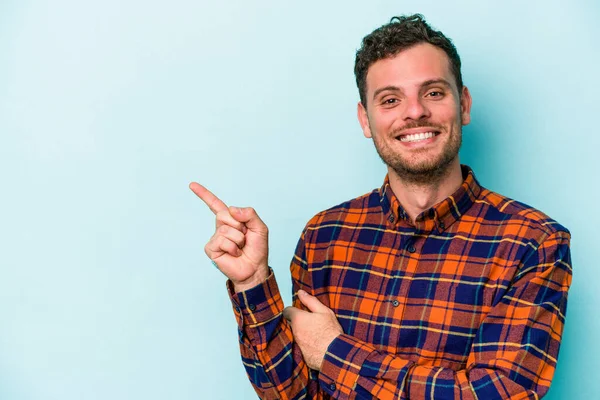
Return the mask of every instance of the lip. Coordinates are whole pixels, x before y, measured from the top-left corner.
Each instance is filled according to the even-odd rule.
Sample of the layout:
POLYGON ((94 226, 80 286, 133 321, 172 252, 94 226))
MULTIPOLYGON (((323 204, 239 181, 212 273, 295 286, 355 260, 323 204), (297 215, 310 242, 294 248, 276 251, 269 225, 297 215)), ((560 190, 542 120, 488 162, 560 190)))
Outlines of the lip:
POLYGON ((439 129, 431 127, 420 127, 418 128, 408 129, 404 130, 399 134, 395 136, 395 139, 399 139, 403 136, 422 133, 431 132, 433 132, 437 137, 441 132, 439 129))

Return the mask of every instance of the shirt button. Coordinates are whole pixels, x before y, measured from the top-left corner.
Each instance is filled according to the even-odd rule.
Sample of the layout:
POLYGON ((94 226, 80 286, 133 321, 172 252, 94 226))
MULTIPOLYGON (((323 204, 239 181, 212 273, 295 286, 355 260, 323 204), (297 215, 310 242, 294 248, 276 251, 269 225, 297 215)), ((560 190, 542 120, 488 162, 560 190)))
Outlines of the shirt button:
POLYGON ((336 390, 336 386, 335 383, 331 383, 329 386, 329 387, 331 391, 335 391, 336 390))
POLYGON ((241 311, 240 307, 236 305, 235 308, 236 312, 239 312, 237 313, 241 312, 241 311))
POLYGON ((398 307, 399 305, 400 304, 398 300, 394 300, 392 303, 394 307, 398 307))
POLYGON ((439 228, 443 230, 444 228, 445 230, 445 225, 443 221, 440 221, 439 224, 439 228))
POLYGON ((409 245, 407 250, 411 253, 414 253, 416 250, 415 246, 412 243, 410 246, 409 245))
POLYGON ((256 307, 254 304, 251 304, 250 303, 249 308, 251 311, 255 311, 256 307))
POLYGON ((394 215, 392 214, 390 214, 388 218, 388 220, 392 223, 394 223, 395 219, 394 215))

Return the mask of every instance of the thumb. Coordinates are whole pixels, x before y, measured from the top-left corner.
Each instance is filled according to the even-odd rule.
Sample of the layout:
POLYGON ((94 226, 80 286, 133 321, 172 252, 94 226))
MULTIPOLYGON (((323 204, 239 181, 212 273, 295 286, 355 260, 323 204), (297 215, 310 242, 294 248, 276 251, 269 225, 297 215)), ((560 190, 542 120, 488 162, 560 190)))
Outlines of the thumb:
POLYGON ((317 299, 316 297, 309 294, 303 290, 298 290, 298 297, 302 304, 308 308, 311 312, 320 313, 330 312, 331 310, 317 299))
POLYGON ((263 221, 260 218, 254 209, 250 207, 243 208, 233 207, 229 207, 230 214, 238 221, 245 223, 248 229, 257 232, 267 232, 267 227, 263 221))
POLYGON ((294 319, 296 315, 298 315, 302 313, 307 313, 306 311, 298 309, 298 308, 291 306, 289 306, 283 309, 283 317, 290 322, 294 322, 292 320, 294 319))

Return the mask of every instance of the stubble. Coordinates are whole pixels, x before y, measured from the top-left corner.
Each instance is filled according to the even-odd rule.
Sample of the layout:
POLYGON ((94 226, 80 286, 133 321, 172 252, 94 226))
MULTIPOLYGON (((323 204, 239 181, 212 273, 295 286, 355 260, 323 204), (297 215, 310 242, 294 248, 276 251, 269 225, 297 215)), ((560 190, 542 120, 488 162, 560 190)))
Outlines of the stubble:
MULTIPOLYGON (((450 172, 450 168, 453 162, 457 158, 462 142, 462 133, 460 121, 454 132, 449 132, 438 126, 427 123, 418 123, 403 127, 402 130, 420 127, 432 127, 441 128, 442 132, 450 135, 449 140, 445 143, 441 153, 433 157, 429 157, 426 155, 431 149, 414 149, 408 157, 394 151, 385 140, 380 140, 379 134, 371 128, 371 132, 373 132, 373 142, 377 152, 384 164, 390 167, 405 183, 413 185, 434 185, 442 181, 450 172)), ((392 132, 389 140, 397 140, 391 138, 397 135, 392 132)))

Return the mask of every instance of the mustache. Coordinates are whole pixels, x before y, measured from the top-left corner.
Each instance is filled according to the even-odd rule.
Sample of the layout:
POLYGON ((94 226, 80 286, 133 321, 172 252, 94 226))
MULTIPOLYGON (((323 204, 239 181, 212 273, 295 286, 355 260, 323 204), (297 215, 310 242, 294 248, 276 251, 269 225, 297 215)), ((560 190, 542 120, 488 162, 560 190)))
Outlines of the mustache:
POLYGON ((434 128, 435 130, 442 131, 444 130, 444 126, 436 123, 427 122, 413 121, 415 122, 410 122, 403 126, 395 129, 391 132, 392 136, 396 137, 402 135, 404 131, 411 129, 420 128, 434 128))

